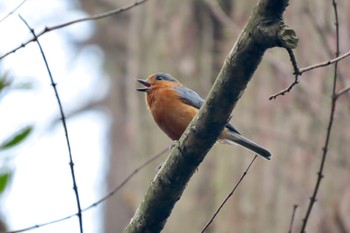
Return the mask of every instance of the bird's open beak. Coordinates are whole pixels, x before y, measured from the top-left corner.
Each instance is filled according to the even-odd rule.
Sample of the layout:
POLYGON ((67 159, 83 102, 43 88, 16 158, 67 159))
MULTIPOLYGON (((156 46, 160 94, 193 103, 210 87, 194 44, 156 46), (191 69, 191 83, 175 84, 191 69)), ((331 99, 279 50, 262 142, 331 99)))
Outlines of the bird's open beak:
POLYGON ((137 91, 144 92, 145 92, 150 89, 148 88, 152 85, 150 83, 145 80, 141 79, 137 79, 137 81, 145 86, 146 87, 141 88, 137 88, 137 91))

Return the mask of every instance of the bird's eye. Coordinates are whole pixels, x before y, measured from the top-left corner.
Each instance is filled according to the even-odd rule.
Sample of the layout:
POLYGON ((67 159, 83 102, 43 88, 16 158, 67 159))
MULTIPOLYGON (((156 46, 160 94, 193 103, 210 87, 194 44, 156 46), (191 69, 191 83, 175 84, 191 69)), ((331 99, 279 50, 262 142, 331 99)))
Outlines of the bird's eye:
POLYGON ((162 81, 162 77, 160 76, 156 76, 156 80, 160 81, 161 79, 162 81))

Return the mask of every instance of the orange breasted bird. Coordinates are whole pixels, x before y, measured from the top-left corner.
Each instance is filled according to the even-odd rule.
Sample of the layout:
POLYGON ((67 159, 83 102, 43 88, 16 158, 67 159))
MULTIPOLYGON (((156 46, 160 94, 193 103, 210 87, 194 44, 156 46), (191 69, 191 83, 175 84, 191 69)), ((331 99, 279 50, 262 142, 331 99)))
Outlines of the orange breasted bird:
MULTIPOLYGON (((146 92, 146 103, 155 121, 165 134, 173 140, 178 140, 185 130, 204 102, 204 100, 194 91, 182 85, 180 82, 170 75, 165 73, 156 73, 149 76, 146 80, 138 79, 137 81, 144 85, 144 87, 136 89, 141 92, 146 92)), ((262 156, 267 159, 270 159, 271 153, 256 143, 244 137, 228 122, 220 135, 218 141, 223 143, 232 144, 237 144, 246 148, 262 156)))

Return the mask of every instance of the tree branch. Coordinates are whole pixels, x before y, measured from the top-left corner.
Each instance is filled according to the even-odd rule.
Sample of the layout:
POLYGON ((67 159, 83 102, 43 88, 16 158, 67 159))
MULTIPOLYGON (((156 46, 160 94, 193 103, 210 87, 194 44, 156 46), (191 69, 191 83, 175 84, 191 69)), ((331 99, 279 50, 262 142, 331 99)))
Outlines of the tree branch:
MULTIPOLYGON (((305 233, 308 222, 314 205, 317 199, 316 199, 320 186, 321 182, 324 177, 324 168, 328 152, 328 150, 332 128, 333 125, 337 98, 336 89, 338 77, 338 60, 334 64, 333 83, 332 88, 332 92, 331 107, 329 115, 329 119, 325 138, 324 147, 323 146, 321 161, 319 169, 317 173, 317 177, 312 195, 310 198, 310 200, 301 228, 300 233, 305 233)), ((336 57, 338 57, 340 53, 340 47, 339 38, 340 40, 339 31, 339 20, 338 13, 337 4, 336 0, 332 0, 333 7, 335 20, 336 36, 336 57)))
POLYGON ((20 8, 26 1, 27 0, 22 0, 22 2, 21 2, 12 10, 1 19, 0 18, 0 23, 2 22, 10 16, 20 8))
POLYGON ((292 233, 293 231, 293 225, 296 213, 296 211, 298 207, 298 206, 299 205, 295 204, 294 203, 293 208, 291 219, 288 233, 292 233))
MULTIPOLYGON (((234 46, 225 60, 224 64, 205 102, 197 115, 193 120, 184 133, 166 161, 152 182, 147 193, 124 232, 128 233, 135 232, 160 232, 163 228, 175 204, 180 198, 189 180, 212 146, 216 141, 219 135, 223 129, 236 103, 242 94, 261 60, 263 55, 268 48, 290 44, 283 41, 281 36, 284 35, 283 40, 292 39, 282 32, 287 29, 282 20, 282 15, 289 0, 260 0, 255 8, 248 23, 243 30, 234 46)), ((294 46, 296 42, 294 39, 294 46)))
MULTIPOLYGON (((293 64, 294 73, 293 73, 295 77, 294 82, 293 82, 286 88, 282 90, 277 93, 270 96, 268 100, 276 99, 278 96, 283 95, 291 91, 293 87, 299 83, 299 78, 303 73, 314 69, 323 67, 328 66, 334 63, 337 63, 342 60, 350 56, 350 50, 342 55, 338 56, 337 57, 327 61, 320 63, 315 64, 304 68, 299 69, 297 66, 296 60, 294 55, 291 49, 289 49, 288 52, 290 56, 292 64, 293 64)), ((346 90, 345 88, 345 92, 340 91, 340 93, 338 93, 336 97, 337 97, 343 94, 349 90, 346 90)))
POLYGON ((337 99, 344 94, 350 91, 350 86, 348 87, 347 87, 338 92, 335 96, 336 100, 337 99))
POLYGON ((72 180, 74 193, 76 198, 76 202, 78 211, 77 215, 79 220, 79 223, 80 233, 83 233, 83 222, 82 217, 81 204, 78 189, 77 184, 74 167, 73 157, 72 155, 70 142, 68 132, 68 127, 67 127, 65 115, 63 110, 63 106, 58 93, 56 86, 57 85, 54 80, 50 69, 45 55, 37 36, 34 31, 24 19, 20 16, 19 16, 28 28, 32 34, 34 38, 34 40, 37 44, 41 53, 43 59, 50 79, 51 85, 53 88, 54 92, 58 105, 61 117, 61 120, 63 127, 65 135, 68 152, 69 158, 69 165, 71 173, 72 180))
POLYGON ((25 47, 28 44, 37 40, 35 39, 38 38, 48 32, 59 29, 78 23, 88 21, 96 20, 120 13, 128 10, 145 2, 149 0, 138 0, 140 1, 135 1, 134 3, 124 6, 120 8, 103 13, 94 15, 89 17, 82 18, 54 26, 50 27, 46 27, 40 32, 36 34, 36 38, 34 37, 29 40, 28 41, 23 43, 14 49, 0 56, 0 60, 9 55, 16 52, 18 50, 25 47))
POLYGON ((229 199, 234 193, 238 187, 239 185, 247 174, 250 168, 254 162, 257 157, 257 155, 255 155, 255 156, 250 163, 234 187, 226 197, 222 203, 220 204, 219 208, 218 208, 210 219, 202 230, 201 233, 204 233, 206 230, 211 224, 217 215, 221 210, 222 208, 226 203, 229 199))
POLYGON ((298 68, 295 56, 292 50, 292 49, 287 48, 288 53, 290 57, 291 62, 293 66, 294 73, 293 73, 295 78, 293 83, 288 86, 288 87, 269 97, 269 100, 276 99, 278 96, 283 95, 289 92, 293 87, 299 83, 299 77, 300 73, 298 68))
POLYGON ((308 71, 318 68, 328 66, 339 61, 344 59, 349 56, 350 56, 350 49, 349 51, 345 53, 342 55, 330 60, 320 63, 316 64, 303 68, 302 68, 298 71, 300 75, 305 72, 308 71))

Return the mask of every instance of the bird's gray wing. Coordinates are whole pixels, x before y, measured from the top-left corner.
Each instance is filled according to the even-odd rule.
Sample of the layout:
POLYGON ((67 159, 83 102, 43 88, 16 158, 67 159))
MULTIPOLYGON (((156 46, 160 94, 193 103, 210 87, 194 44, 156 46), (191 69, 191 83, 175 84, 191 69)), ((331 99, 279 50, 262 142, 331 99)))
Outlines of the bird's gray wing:
MULTIPOLYGON (((198 109, 200 109, 200 108, 204 102, 204 99, 199 96, 199 94, 192 90, 186 87, 182 86, 176 86, 174 87, 173 87, 177 92, 179 95, 181 101, 198 109)), ((233 125, 228 122, 226 125, 226 128, 238 134, 240 134, 233 126, 233 125)))
POLYGON ((196 92, 186 87, 182 86, 177 86, 173 87, 179 95, 181 101, 198 109, 201 107, 204 102, 204 99, 199 96, 196 92))

